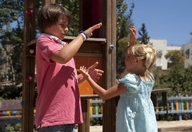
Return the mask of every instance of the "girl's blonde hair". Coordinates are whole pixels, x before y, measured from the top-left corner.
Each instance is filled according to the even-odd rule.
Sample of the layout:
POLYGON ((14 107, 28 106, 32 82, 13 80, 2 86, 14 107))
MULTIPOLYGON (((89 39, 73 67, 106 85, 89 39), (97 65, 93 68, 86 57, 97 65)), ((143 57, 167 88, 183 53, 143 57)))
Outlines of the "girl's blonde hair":
POLYGON ((129 54, 133 54, 135 57, 139 57, 140 59, 144 61, 145 66, 146 70, 145 74, 146 74, 147 77, 148 75, 152 77, 153 80, 154 78, 154 77, 152 73, 156 60, 156 51, 153 47, 152 45, 148 44, 147 45, 143 44, 137 44, 133 46, 129 49, 128 49, 127 53, 129 54))

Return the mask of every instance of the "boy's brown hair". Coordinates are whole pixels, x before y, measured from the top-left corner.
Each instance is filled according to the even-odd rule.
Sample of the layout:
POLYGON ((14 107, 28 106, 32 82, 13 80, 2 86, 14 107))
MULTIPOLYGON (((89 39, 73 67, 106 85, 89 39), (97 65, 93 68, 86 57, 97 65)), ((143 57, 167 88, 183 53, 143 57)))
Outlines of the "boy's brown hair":
POLYGON ((56 24, 60 15, 66 16, 68 20, 69 25, 72 19, 71 13, 65 8, 57 4, 50 3, 52 4, 47 4, 41 8, 41 9, 38 13, 38 27, 41 33, 44 33, 44 30, 52 25, 56 24))

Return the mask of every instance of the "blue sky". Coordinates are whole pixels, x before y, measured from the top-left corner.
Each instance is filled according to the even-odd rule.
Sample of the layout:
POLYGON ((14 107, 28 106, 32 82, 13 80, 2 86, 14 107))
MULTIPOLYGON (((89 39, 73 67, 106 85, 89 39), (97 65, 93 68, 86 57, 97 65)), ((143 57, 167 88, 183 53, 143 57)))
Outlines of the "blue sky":
MULTIPOLYGON (((190 32, 192 32, 192 0, 130 0, 125 0, 125 2, 128 2, 128 9, 126 13, 128 14, 131 4, 132 1, 136 4, 133 10, 132 18, 133 22, 137 29, 138 31, 141 27, 143 22, 145 24, 148 34, 148 36, 152 39, 166 39, 167 41, 167 45, 181 46, 182 45, 187 43, 192 39, 192 35, 190 35, 190 32)), ((137 31, 137 35, 138 37, 138 33, 137 31)))

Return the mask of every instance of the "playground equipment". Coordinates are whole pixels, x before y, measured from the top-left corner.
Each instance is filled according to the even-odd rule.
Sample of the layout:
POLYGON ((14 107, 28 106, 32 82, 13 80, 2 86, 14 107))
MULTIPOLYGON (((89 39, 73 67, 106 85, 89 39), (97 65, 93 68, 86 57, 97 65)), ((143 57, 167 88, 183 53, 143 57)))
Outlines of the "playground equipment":
MULTIPOLYGON (((80 19, 79 28, 82 29, 86 29, 91 26, 98 22, 103 22, 103 27, 93 34, 93 38, 91 38, 85 41, 75 58, 80 65, 84 61, 83 65, 88 66, 93 62, 98 61, 100 62, 99 68, 103 69, 105 72, 102 78, 100 83, 102 87, 108 88, 112 86, 116 83, 116 51, 114 48, 116 44, 116 1, 112 0, 82 0, 78 2, 80 7, 79 12, 80 19), (82 61, 78 61, 79 58, 82 61)), ((36 22, 35 16, 36 0, 24 0, 24 9, 30 13, 25 13, 24 20, 24 36, 23 57, 24 55, 23 64, 23 74, 22 103, 22 132, 33 132, 34 114, 34 104, 35 100, 34 96, 35 86, 34 80, 35 76, 35 35, 36 22)), ((103 132, 115 132, 116 104, 116 99, 111 99, 106 101, 103 105, 103 132)), ((78 132, 89 132, 89 116, 88 118, 89 110, 89 98, 98 98, 98 96, 92 93, 85 93, 81 96, 82 100, 82 105, 84 121, 84 124, 78 126, 78 132)), ((42 5, 49 3, 55 3, 55 0, 42 0, 42 5)), ((70 41, 74 38, 66 37, 66 41, 70 41)))

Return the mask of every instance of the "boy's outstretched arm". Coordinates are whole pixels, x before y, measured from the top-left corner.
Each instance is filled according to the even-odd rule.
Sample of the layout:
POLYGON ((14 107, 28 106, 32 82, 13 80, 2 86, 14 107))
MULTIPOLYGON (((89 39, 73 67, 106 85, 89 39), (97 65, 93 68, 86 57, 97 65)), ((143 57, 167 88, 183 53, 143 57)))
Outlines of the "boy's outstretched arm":
MULTIPOLYGON (((65 46, 60 50, 56 52, 55 53, 52 57, 51 59, 56 62, 63 64, 67 63, 71 58, 73 58, 78 51, 81 46, 83 43, 85 39, 83 35, 81 34, 80 34, 68 44, 65 46)), ((94 30, 99 29, 102 25, 102 23, 97 23, 99 24, 96 24, 84 31, 85 35, 86 34, 85 38, 87 36, 88 39, 91 35, 92 36, 94 30)))
POLYGON ((95 62, 94 64, 87 69, 89 74, 94 81, 97 82, 103 74, 105 72, 103 70, 99 69, 96 68, 99 63, 100 62, 95 62))

